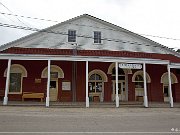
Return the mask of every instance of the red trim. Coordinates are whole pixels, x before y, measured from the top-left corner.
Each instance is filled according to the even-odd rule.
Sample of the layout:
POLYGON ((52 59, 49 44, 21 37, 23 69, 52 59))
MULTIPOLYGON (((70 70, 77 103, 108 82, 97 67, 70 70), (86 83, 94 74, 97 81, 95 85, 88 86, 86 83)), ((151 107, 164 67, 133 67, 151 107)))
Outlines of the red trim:
MULTIPOLYGON (((140 58, 148 58, 155 59, 170 60, 171 62, 180 63, 180 58, 170 54, 162 54, 150 53, 136 52, 120 51, 116 51, 98 50, 77 50, 77 55, 82 56, 106 56, 119 57, 123 57, 140 58)), ((71 49, 57 49, 39 48, 23 48, 13 47, 11 48, 10 48, 1 52, 2 53, 20 54, 37 54, 54 55, 73 55, 73 50, 71 49)))

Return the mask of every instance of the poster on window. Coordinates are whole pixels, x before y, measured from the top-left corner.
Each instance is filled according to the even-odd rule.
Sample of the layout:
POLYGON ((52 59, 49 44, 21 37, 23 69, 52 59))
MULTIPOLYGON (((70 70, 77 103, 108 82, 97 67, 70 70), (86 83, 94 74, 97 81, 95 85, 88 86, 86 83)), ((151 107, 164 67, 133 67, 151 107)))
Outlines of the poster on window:
POLYGON ((71 90, 71 82, 62 82, 62 90, 68 91, 71 90))

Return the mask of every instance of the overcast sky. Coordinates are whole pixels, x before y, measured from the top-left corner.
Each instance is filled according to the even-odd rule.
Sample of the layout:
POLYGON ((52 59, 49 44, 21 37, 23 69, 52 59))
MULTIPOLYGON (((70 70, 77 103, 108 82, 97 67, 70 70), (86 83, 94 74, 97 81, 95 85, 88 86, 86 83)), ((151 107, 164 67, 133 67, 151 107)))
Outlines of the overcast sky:
MULTIPOLYGON (((147 37, 157 42, 167 46, 171 48, 180 48, 180 9, 180 0, 0 0, 0 12, 20 15, 41 18, 55 20, 61 22, 86 13, 109 22, 117 25, 124 28, 136 33, 141 34, 151 35, 176 39, 179 39, 179 40, 174 40, 162 38, 154 38, 149 36, 147 37)), ((0 14, 0 23, 15 25, 26 26, 36 28, 44 28, 48 27, 57 23, 57 22, 38 21, 36 20, 18 17, 18 19, 15 17, 0 14)), ((30 31, 21 30, 9 28, 5 28, 0 26, 0 45, 9 42, 26 35, 30 33, 30 31)))

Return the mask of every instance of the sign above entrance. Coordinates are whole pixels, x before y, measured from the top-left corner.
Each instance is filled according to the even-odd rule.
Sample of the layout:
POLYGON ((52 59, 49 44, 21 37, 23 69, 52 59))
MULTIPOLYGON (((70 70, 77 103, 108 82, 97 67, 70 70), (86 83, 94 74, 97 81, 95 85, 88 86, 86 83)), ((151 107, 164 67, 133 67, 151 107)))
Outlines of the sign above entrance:
POLYGON ((121 63, 120 65, 119 63, 119 68, 128 69, 142 69, 142 65, 140 64, 133 64, 121 63))

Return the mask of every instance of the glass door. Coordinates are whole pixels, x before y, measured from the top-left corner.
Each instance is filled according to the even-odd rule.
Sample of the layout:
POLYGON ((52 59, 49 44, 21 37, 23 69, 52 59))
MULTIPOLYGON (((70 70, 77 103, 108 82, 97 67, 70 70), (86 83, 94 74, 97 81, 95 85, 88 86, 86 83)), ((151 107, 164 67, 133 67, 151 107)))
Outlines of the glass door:
POLYGON ((50 83, 50 94, 49 92, 50 96, 50 101, 57 101, 58 91, 58 90, 57 86, 58 88, 57 84, 57 80, 51 80, 50 83))
POLYGON ((169 100, 169 89, 168 85, 164 85, 163 88, 164 100, 164 102, 168 102, 169 100))
MULTIPOLYGON (((120 101, 124 101, 126 98, 125 85, 125 81, 119 81, 118 84, 118 93, 119 99, 120 101)), ((112 97, 112 101, 115 101, 116 93, 116 83, 117 82, 113 81, 113 88, 112 97)))

